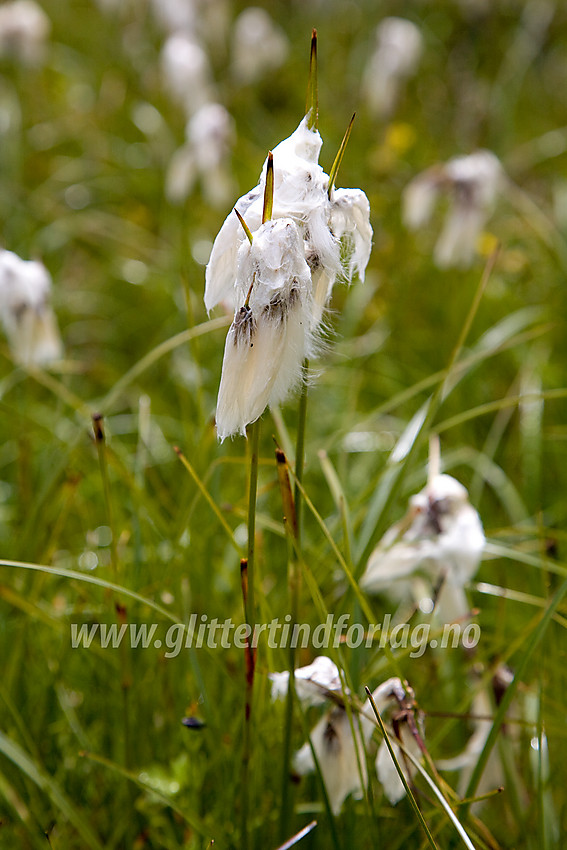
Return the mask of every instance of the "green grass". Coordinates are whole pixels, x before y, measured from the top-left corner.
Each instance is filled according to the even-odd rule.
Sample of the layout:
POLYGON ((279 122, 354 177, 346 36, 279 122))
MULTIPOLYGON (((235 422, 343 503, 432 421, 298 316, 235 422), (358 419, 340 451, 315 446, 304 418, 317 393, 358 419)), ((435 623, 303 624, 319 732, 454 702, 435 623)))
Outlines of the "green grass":
MULTIPOLYGON (((4 337, 0 345, 0 848, 46 848, 69 850, 89 848, 171 848, 242 847, 242 751, 246 690, 243 649, 188 649, 166 659, 164 647, 71 649, 71 623, 158 623, 161 638, 171 624, 189 622, 190 613, 244 622, 239 563, 246 550, 248 466, 244 439, 217 444, 214 415, 227 320, 205 315, 199 243, 213 239, 228 211, 207 207, 198 190, 180 207, 169 206, 162 193, 167 162, 183 139, 183 118, 161 87, 157 62, 163 37, 141 0, 113 17, 86 0, 42 0, 53 24, 46 64, 28 71, 3 58, 0 65, 0 215, 2 244, 26 258, 40 255, 54 277, 54 301, 66 347, 65 363, 49 372, 14 367, 4 337), (152 133, 139 128, 148 103, 163 116, 152 133), (83 209, 68 206, 79 183, 89 191, 83 209), (92 414, 102 413, 105 440, 94 443, 92 414), (187 714, 206 721, 202 730, 182 726, 187 714)), ((438 432, 445 468, 468 487, 496 556, 486 557, 470 590, 483 634, 474 658, 455 650, 410 658, 407 651, 341 647, 334 655, 356 695, 399 672, 409 679, 425 717, 427 745, 433 760, 459 753, 470 735, 468 682, 473 666, 507 662, 516 673, 514 700, 525 722, 506 721, 507 705, 495 717, 503 733, 494 742, 507 766, 506 788, 472 817, 453 806, 475 847, 560 849, 567 826, 566 656, 564 583, 567 573, 566 211, 567 151, 565 65, 567 11, 556 2, 546 30, 526 36, 527 4, 498 2, 469 17, 456 2, 372 2, 284 3, 264 3, 291 39, 287 64, 255 85, 239 89, 229 76, 226 41, 210 50, 220 97, 238 128, 231 164, 240 194, 255 184, 267 150, 293 131, 303 114, 311 27, 319 32, 319 127, 324 140, 321 162, 329 172, 352 112, 358 112, 336 184, 364 188, 371 202, 374 246, 365 284, 334 288, 328 349, 314 368, 307 408, 301 544, 295 555, 302 577, 297 620, 316 626, 329 612, 379 624, 389 609, 386 599, 364 597, 355 585, 371 548, 425 481, 428 436, 438 432), (410 178, 433 163, 485 146, 498 154, 518 191, 500 201, 488 224, 485 254, 467 271, 438 271, 431 258, 442 210, 424 233, 408 234, 401 225, 400 194, 410 178), (426 52, 389 125, 372 119, 360 98, 360 82, 377 23, 388 14, 404 14, 422 26, 426 52), (480 286, 489 249, 496 239, 502 247, 485 289, 480 286), (406 456, 391 453, 412 420, 419 423, 406 456)), ((330 817, 317 775, 288 788, 287 838, 316 818, 319 824, 298 845, 313 848, 426 847, 425 833, 407 798, 392 809, 374 779, 366 800, 348 799, 339 818, 330 817)), ((262 418, 256 527, 256 605, 264 622, 289 613, 288 564, 294 553, 286 539, 272 434, 293 464, 300 399, 262 418)), ((268 671, 287 669, 289 653, 260 644, 257 660, 251 721, 247 827, 250 847, 274 849, 280 845, 285 703, 271 704, 268 671)), ((442 803, 418 777, 416 799, 438 848, 464 846, 442 803)), ((294 708, 290 748, 300 747, 319 714, 294 708)), ((317 652, 297 651, 299 665, 317 652)), ((228 4, 231 20, 245 4, 228 4)))

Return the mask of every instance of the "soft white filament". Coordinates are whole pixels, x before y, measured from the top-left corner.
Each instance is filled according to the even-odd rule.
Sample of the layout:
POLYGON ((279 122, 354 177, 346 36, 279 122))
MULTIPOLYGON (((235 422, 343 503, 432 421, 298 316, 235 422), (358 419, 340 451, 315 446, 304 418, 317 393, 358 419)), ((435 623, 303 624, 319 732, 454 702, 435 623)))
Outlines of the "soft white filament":
POLYGON ((238 306, 226 340, 216 417, 218 435, 221 440, 236 433, 245 434, 246 426, 257 419, 268 405, 282 402, 301 381, 303 360, 312 352, 313 341, 310 329, 311 303, 311 284, 309 268, 304 258, 300 233, 294 221, 288 218, 279 218, 263 224, 255 231, 252 244, 247 241, 240 246, 235 290, 238 306))
POLYGON ((15 362, 24 365, 44 365, 62 357, 62 345, 55 316, 49 303, 51 280, 49 273, 43 264, 37 261, 25 261, 12 252, 4 250, 0 252, 0 316, 10 347, 15 362))

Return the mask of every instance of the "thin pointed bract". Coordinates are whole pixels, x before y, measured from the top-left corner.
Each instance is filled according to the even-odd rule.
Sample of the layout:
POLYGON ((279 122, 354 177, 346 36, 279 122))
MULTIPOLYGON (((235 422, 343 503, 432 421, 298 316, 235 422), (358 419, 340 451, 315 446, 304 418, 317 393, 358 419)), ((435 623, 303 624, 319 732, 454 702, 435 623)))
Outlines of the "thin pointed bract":
POLYGON ((263 202, 262 225, 271 220, 273 211, 274 191, 274 174, 273 153, 270 151, 267 158, 265 184, 263 202))
POLYGON ((245 232, 251 245, 253 240, 253 235, 240 212, 235 208, 234 210, 245 232))
POLYGON ((307 120, 308 129, 317 129, 318 125, 318 74, 317 51, 317 31, 314 27, 312 31, 310 57, 309 72, 305 113, 307 120))
POLYGON ((345 132, 329 174, 329 178, 328 195, 330 201, 332 197, 332 193, 340 166, 349 140, 356 115, 354 112, 353 115, 345 132))

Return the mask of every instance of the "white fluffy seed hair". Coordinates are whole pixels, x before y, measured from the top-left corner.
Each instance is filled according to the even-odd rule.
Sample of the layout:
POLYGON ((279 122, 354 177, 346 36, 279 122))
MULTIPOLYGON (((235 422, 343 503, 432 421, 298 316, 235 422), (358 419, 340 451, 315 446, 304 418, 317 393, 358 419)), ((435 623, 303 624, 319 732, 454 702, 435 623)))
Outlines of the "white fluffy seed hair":
POLYGON ((464 587, 477 570, 486 543, 480 516, 469 502, 466 488, 452 476, 440 474, 435 476, 422 491, 411 497, 407 516, 388 530, 370 555, 360 586, 367 593, 385 593, 394 598, 412 596, 412 578, 418 570, 424 571, 433 583, 444 580, 436 608, 439 618, 446 623, 467 615, 469 608, 464 587))
POLYGON ((442 230, 435 246, 434 261, 441 269, 455 266, 468 267, 474 258, 477 242, 499 194, 506 185, 506 177, 502 165, 494 153, 481 149, 469 155, 455 157, 444 164, 435 165, 417 176, 408 184, 403 194, 403 221, 408 229, 415 230, 427 224, 440 194, 449 196, 449 207, 446 213, 442 230))
POLYGON ((281 403, 301 383, 303 360, 313 352, 311 281, 309 268, 304 258, 301 237, 294 220, 280 218, 262 224, 254 234, 252 245, 246 240, 239 249, 236 290, 238 303, 244 305, 250 291, 249 305, 240 307, 236 312, 226 340, 216 414, 217 432, 221 440, 238 433, 245 435, 247 425, 256 420, 268 405, 281 403))
POLYGON ((10 251, 0 249, 0 317, 15 361, 25 365, 37 364, 43 365, 58 359, 62 356, 62 345, 55 316, 49 302, 51 287, 51 278, 47 269, 41 262, 35 260, 27 261, 10 251))
MULTIPOLYGON (((356 800, 362 797, 368 781, 363 742, 358 727, 357 720, 353 718, 355 734, 353 737, 349 716, 343 708, 333 708, 319 720, 310 735, 311 743, 315 752, 331 808, 335 816, 339 814, 345 800, 351 793, 356 800)), ((293 764, 295 771, 301 775, 309 774, 315 770, 315 763, 309 742, 306 742, 294 755, 293 764)))
MULTIPOLYGON (((293 134, 278 144, 273 150, 274 182, 274 197, 272 218, 291 217, 301 228, 310 230, 306 237, 317 240, 317 248, 328 263, 330 257, 336 257, 335 262, 339 265, 339 249, 328 229, 327 220, 327 195, 328 177, 318 163, 322 140, 318 131, 309 129, 305 117, 293 134)), ((205 306, 209 311, 220 302, 234 309, 237 305, 234 287, 236 277, 239 248, 246 239, 246 235, 233 210, 227 217, 214 242, 205 277, 205 306)), ((267 159, 263 167, 259 184, 236 202, 235 207, 243 217, 252 232, 261 225, 263 210, 263 199, 267 159)))
MULTIPOLYGON (((338 669, 334 662, 328 656, 317 656, 311 664, 294 670, 296 696, 303 704, 311 706, 324 704, 331 692, 342 692, 342 686, 338 669)), ((284 699, 287 695, 289 683, 289 671, 285 671, 268 674, 272 683, 271 700, 284 699)))
MULTIPOLYGON (((338 815, 346 798, 351 794, 356 798, 360 798, 367 783, 365 751, 377 726, 369 698, 367 698, 359 715, 352 716, 352 728, 347 710, 335 706, 323 715, 311 732, 310 737, 319 765, 333 814, 338 815)), ((405 697, 405 690, 400 679, 395 677, 384 682, 375 689, 372 695, 380 715, 397 704, 396 699, 405 697)), ((310 744, 306 742, 295 754, 293 761, 294 769, 301 775, 314 772, 316 768, 310 744)), ((390 800, 394 790, 394 782, 387 777, 385 791, 390 800)))

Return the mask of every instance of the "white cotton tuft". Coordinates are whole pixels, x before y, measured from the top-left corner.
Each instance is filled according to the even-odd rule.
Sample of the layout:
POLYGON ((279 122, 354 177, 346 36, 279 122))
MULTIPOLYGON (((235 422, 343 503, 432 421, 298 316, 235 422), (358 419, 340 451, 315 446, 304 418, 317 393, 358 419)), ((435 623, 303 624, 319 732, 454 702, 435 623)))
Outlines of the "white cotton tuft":
MULTIPOLYGON (((356 716, 351 717, 356 734, 353 738, 349 717, 345 709, 336 707, 323 716, 312 731, 310 737, 319 765, 332 812, 335 816, 339 814, 345 800, 350 794, 356 799, 362 798, 367 782, 367 774, 364 747, 357 726, 356 716)), ((303 775, 315 771, 315 764, 309 743, 305 743, 294 755, 293 766, 298 774, 303 775)))
MULTIPOLYGON (((373 733, 377 726, 371 703, 367 698, 360 713, 352 715, 352 726, 346 709, 334 706, 322 717, 311 732, 310 737, 333 813, 338 815, 346 798, 351 794, 357 799, 362 797, 367 780, 365 749, 369 747, 373 733)), ((400 705, 408 696, 400 678, 394 677, 385 681, 374 690, 372 697, 381 716, 400 705)), ((295 771, 301 776, 315 771, 315 761, 308 741, 295 754, 293 764, 295 771)), ((388 798, 393 795, 394 781, 381 770, 378 778, 383 781, 388 798)), ((302 669, 307 672, 322 659, 316 659, 312 666, 302 669)), ((283 679, 278 685, 278 690, 283 684, 283 679)), ((410 749, 415 745, 409 742, 410 749)))
POLYGON ((490 151, 480 150, 467 156, 455 157, 443 165, 437 165, 417 176, 405 189, 403 200, 403 221, 409 229, 418 229, 429 221, 437 197, 441 194, 448 196, 449 205, 442 231, 435 246, 434 260, 441 269, 456 266, 468 267, 474 259, 478 239, 499 195, 505 186, 505 175, 498 158, 490 151))
MULTIPOLYGON (((287 217, 294 220, 300 231, 304 244, 304 254, 312 275, 313 306, 312 328, 319 327, 335 281, 340 277, 350 281, 355 273, 363 280, 371 249, 372 231, 369 220, 369 204, 365 194, 360 189, 338 189, 332 191, 332 201, 328 197, 328 176, 318 163, 322 141, 318 131, 309 129, 305 117, 294 133, 273 149, 274 177, 274 195, 273 218, 287 217), (341 244, 344 249, 344 261, 341 257, 341 244)), ((238 250, 247 238, 235 214, 231 213, 224 222, 215 240, 206 272, 205 304, 208 311, 221 302, 227 309, 235 309, 237 302, 234 285, 236 275, 238 250)), ((258 227, 262 218, 266 166, 265 162, 259 185, 238 200, 235 206, 252 231, 258 227)))
MULTIPOLYGON (((333 252, 334 244, 333 238, 321 221, 325 221, 327 176, 317 162, 322 142, 318 131, 307 128, 307 121, 305 117, 293 134, 274 148, 274 198, 272 218, 290 217, 294 220, 306 238, 305 230, 311 224, 317 238, 323 242, 323 246, 317 246, 326 256, 333 252)), ((246 236, 235 214, 231 212, 221 228, 215 240, 205 275, 205 305, 208 311, 221 301, 234 309, 236 305, 234 282, 236 277, 238 250, 245 240, 246 236)), ((259 226, 262 220, 267 159, 266 158, 258 186, 237 201, 235 206, 252 232, 259 226)))
MULTIPOLYGON (((323 704, 329 698, 330 694, 343 692, 338 669, 332 660, 325 656, 317 656, 311 664, 297 669, 294 672, 296 695, 301 702, 310 706, 323 704)), ((287 694, 289 683, 289 671, 285 671, 268 674, 272 684, 271 696, 272 700, 283 699, 287 694)))
MULTIPOLYGON (((405 790, 387 746, 383 739, 378 749, 376 760, 376 772, 385 794, 391 805, 396 805, 405 794, 405 790)), ((381 717, 387 712, 399 707, 407 698, 406 689, 399 678, 394 677, 387 680, 377 687, 372 694, 373 701, 381 717)), ((364 739, 368 743, 376 726, 376 721, 371 721, 375 716, 369 699, 367 699, 361 713, 361 721, 364 725, 363 729, 364 739)), ((406 722, 402 722, 398 725, 401 731, 402 743, 416 758, 422 757, 418 745, 406 722)), ((408 781, 413 777, 415 770, 409 760, 405 760, 400 747, 396 744, 394 739, 390 738, 394 751, 408 781)))
MULTIPOLYGON (((292 218, 300 229, 304 240, 315 240, 314 249, 329 263, 333 262, 340 268, 339 245, 329 231, 328 222, 327 176, 317 162, 322 142, 319 131, 309 129, 305 117, 291 137, 282 141, 273 149, 274 191, 272 219, 284 217, 292 218)), ((237 267, 238 250, 247 238, 235 215, 232 211, 222 226, 215 240, 206 272, 205 305, 208 311, 221 302, 233 309, 237 306, 234 289, 237 267)), ((262 220, 267 159, 264 164, 258 186, 237 201, 235 207, 243 217, 251 231, 259 227, 262 220)))
POLYGON ((252 244, 243 242, 239 252, 236 285, 237 303, 242 305, 236 312, 226 340, 216 417, 218 435, 221 440, 238 433, 245 435, 246 426, 257 419, 268 405, 281 403, 301 383, 303 359, 312 351, 310 272, 303 255, 302 241, 297 227, 292 219, 275 219, 263 224, 254 232, 252 244))
POLYGON ((25 261, 12 252, 4 250, 0 252, 0 316, 10 347, 15 362, 24 365, 46 365, 62 357, 63 351, 55 316, 49 302, 51 287, 51 278, 44 265, 37 261, 25 261))
POLYGON ((410 506, 406 517, 389 529, 371 554, 360 582, 361 589, 369 593, 389 593, 396 597, 411 589, 410 577, 420 568, 428 575, 433 586, 443 582, 437 602, 438 617, 444 622, 450 622, 465 615, 468 609, 464 587, 477 570, 485 543, 485 539, 481 521, 477 512, 469 503, 467 490, 454 478, 445 474, 435 475, 422 491, 410 499, 410 506))
POLYGON ((188 33, 196 31, 198 27, 198 21, 196 3, 192 0, 151 0, 151 5, 153 13, 159 25, 167 32, 171 33, 188 32, 188 33))
POLYGON ((346 241, 346 246, 348 267, 345 271, 347 280, 350 284, 355 273, 364 283, 366 269, 371 253, 373 231, 370 222, 370 208, 368 198, 361 189, 333 189, 331 209, 331 229, 337 239, 346 241))
MULTIPOLYGON (((378 779, 382 786, 385 795, 391 805, 395 805, 406 795, 406 791, 385 741, 382 741, 378 749, 375 765, 378 779)), ((390 738, 393 750, 406 779, 410 784, 417 770, 410 760, 405 758, 403 752, 394 739, 390 738)), ((401 723, 401 743, 414 757, 419 759, 422 755, 415 738, 411 733, 406 723, 401 723)))

